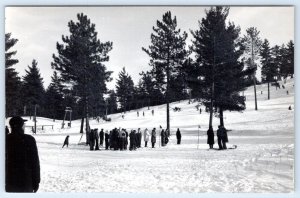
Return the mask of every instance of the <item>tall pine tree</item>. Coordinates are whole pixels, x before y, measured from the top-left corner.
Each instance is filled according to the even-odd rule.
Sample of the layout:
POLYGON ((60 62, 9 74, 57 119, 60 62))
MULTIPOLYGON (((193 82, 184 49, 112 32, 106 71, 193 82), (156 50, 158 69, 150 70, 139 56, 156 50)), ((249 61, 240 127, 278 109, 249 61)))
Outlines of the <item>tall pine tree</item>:
POLYGON ((251 66, 250 69, 254 69, 255 71, 252 76, 254 87, 255 105, 255 110, 257 110, 258 109, 257 104, 256 84, 256 76, 257 64, 254 62, 259 59, 260 48, 262 43, 260 38, 259 37, 260 30, 259 32, 256 27, 251 27, 246 30, 246 34, 243 38, 242 41, 245 48, 245 52, 244 55, 249 58, 250 58, 251 62, 251 66))
POLYGON ((239 95, 239 92, 245 90, 245 76, 249 71, 244 70, 244 64, 239 60, 243 52, 243 47, 239 41, 240 29, 232 23, 226 24, 226 19, 229 13, 229 8, 217 6, 212 8, 206 12, 206 16, 199 24, 199 29, 191 32, 194 38, 192 47, 191 48, 195 54, 196 62, 200 67, 200 75, 197 79, 201 79, 200 83, 202 88, 201 95, 203 102, 210 110, 209 128, 213 129, 212 125, 213 113, 213 108, 219 109, 220 125, 224 126, 223 111, 227 110, 240 111, 245 109, 244 97, 239 95))
POLYGON ((169 11, 163 15, 162 21, 157 21, 157 27, 153 27, 154 33, 151 34, 151 45, 147 48, 141 48, 151 57, 149 65, 153 68, 151 72, 157 86, 164 90, 165 88, 165 99, 167 104, 167 108, 166 112, 167 116, 167 129, 170 129, 170 114, 169 110, 170 94, 170 84, 171 78, 174 73, 178 72, 177 68, 181 66, 188 55, 186 48, 185 50, 186 45, 185 41, 187 37, 186 31, 181 34, 181 30, 177 28, 177 21, 176 17, 172 17, 171 12, 169 11))
POLYGON ((126 71, 124 66, 122 70, 119 74, 116 84, 116 94, 118 98, 118 102, 120 103, 120 107, 124 113, 128 110, 130 110, 132 106, 133 102, 134 90, 134 84, 132 78, 126 71))
POLYGON ((262 78, 263 82, 267 82, 268 86, 268 99, 270 99, 270 83, 274 81, 274 78, 277 72, 276 68, 274 64, 272 64, 271 50, 269 45, 269 41, 266 39, 265 39, 261 46, 260 52, 262 68, 261 69, 262 78))
POLYGON ((28 70, 24 70, 26 71, 25 77, 24 75, 23 80, 22 93, 25 103, 26 109, 28 109, 30 114, 28 115, 33 115, 34 111, 35 105, 38 105, 39 113, 40 115, 43 108, 44 94, 45 92, 43 84, 43 79, 37 66, 38 64, 36 60, 34 59, 31 66, 28 66, 28 70))
POLYGON ((108 53, 112 50, 112 42, 102 42, 98 39, 98 35, 95 28, 95 24, 91 23, 90 19, 82 13, 77 15, 78 22, 71 20, 68 24, 70 36, 62 36, 63 44, 57 43, 57 47, 58 55, 53 54, 53 62, 51 63, 52 67, 60 73, 62 80, 67 86, 71 86, 74 91, 74 96, 78 98, 83 106, 82 117, 86 119, 86 129, 87 133, 86 138, 88 144, 89 121, 88 122, 89 112, 89 107, 96 97, 103 101, 103 94, 107 91, 105 83, 111 80, 110 76, 111 72, 106 71, 106 66, 102 63, 109 61, 108 53))
POLYGON ((5 33, 5 80, 6 88, 5 86, 6 100, 6 117, 15 115, 21 113, 18 111, 22 108, 21 106, 20 95, 21 81, 19 75, 18 77, 18 72, 15 71, 14 65, 18 63, 18 60, 12 57, 16 55, 17 51, 9 51, 18 41, 18 39, 11 38, 11 33, 7 33, 6 35, 5 33))
POLYGON ((52 116, 50 117, 54 120, 57 119, 61 119, 64 117, 62 117, 64 112, 63 101, 63 95, 62 91, 63 87, 62 86, 59 78, 56 71, 54 71, 53 75, 51 78, 51 82, 46 91, 45 96, 45 111, 46 111, 48 116, 52 116))

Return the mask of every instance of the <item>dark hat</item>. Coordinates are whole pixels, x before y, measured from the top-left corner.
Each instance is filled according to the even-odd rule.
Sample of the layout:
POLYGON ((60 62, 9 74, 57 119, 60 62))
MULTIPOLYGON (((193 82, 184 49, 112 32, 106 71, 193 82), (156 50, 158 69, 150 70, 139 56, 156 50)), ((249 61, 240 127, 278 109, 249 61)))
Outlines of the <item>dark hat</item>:
POLYGON ((17 126, 22 127, 24 123, 24 122, 28 121, 19 116, 14 116, 16 117, 12 117, 9 122, 9 123, 11 127, 19 127, 17 126))

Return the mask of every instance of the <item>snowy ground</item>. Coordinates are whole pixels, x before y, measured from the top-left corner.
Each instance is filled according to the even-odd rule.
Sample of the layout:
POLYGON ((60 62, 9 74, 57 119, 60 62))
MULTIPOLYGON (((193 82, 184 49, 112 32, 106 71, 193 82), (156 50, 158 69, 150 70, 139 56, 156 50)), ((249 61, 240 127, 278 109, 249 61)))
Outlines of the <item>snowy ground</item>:
MULTIPOLYGON (((41 182, 39 192, 166 192, 171 193, 182 192, 186 193, 207 192, 280 192, 285 193, 294 191, 294 111, 287 110, 290 104, 294 110, 294 81, 290 80, 285 84, 286 89, 277 89, 271 86, 271 100, 267 100, 267 85, 261 85, 257 86, 258 100, 258 111, 254 111, 253 86, 243 93, 247 96, 247 109, 243 113, 231 112, 225 112, 225 128, 233 130, 228 132, 229 140, 229 147, 236 144, 238 148, 221 151, 207 149, 206 134, 209 113, 198 114, 195 107, 196 103, 188 104, 188 101, 184 101, 172 103, 171 107, 182 107, 182 112, 171 112, 171 136, 169 144, 165 147, 160 147, 158 143, 154 149, 143 147, 135 151, 107 151, 102 149, 98 151, 89 151, 89 147, 83 144, 85 137, 80 140, 81 135, 79 132, 80 120, 72 121, 72 128, 60 129, 62 122, 38 117, 38 125, 54 124, 54 130, 46 126, 43 131, 39 129, 35 137, 38 145, 41 167, 41 182), (176 145, 175 131, 179 127, 182 133, 182 145, 176 145), (70 135, 70 148, 61 148, 63 142, 66 135, 70 135), (198 132, 198 124, 202 127, 198 132)), ((91 120, 91 128, 108 129, 119 127, 130 129, 159 127, 161 124, 165 129, 165 105, 155 106, 155 107, 140 109, 140 118, 135 111, 127 112, 123 120, 120 114, 111 115, 112 121, 108 123, 91 120), (155 109, 155 116, 151 115, 151 109, 155 109), (144 110, 145 117, 141 116, 144 110)), ((214 117, 214 128, 216 131, 219 120, 214 117)), ((28 121, 27 125, 33 125, 32 121, 28 121)), ((26 133, 31 133, 28 127, 26 133)))

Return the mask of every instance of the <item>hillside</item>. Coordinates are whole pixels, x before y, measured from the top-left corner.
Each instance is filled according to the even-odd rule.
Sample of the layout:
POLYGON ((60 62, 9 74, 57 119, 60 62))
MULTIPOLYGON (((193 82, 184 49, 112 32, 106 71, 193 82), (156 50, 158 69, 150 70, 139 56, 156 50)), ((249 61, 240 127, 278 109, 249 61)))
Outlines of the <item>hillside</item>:
MULTIPOLYGON (((196 109, 197 103, 188 104, 187 100, 170 104, 171 108, 177 107, 182 108, 180 112, 171 111, 171 136, 169 144, 164 148, 157 144, 155 149, 143 147, 135 151, 89 151, 89 147, 84 145, 85 137, 79 134, 80 120, 72 121, 72 128, 61 129, 62 121, 43 118, 37 118, 38 132, 33 136, 36 138, 40 155, 42 179, 40 192, 172 192, 289 192, 294 191, 294 79, 289 79, 286 83, 280 82, 285 88, 276 90, 275 86, 271 86, 271 99, 267 101, 267 84, 257 85, 258 111, 254 111, 253 87, 249 87, 244 93, 247 98, 246 103, 247 108, 243 113, 225 111, 225 127, 233 131, 228 132, 229 140, 229 147, 237 144, 237 149, 223 151, 209 150, 206 141, 209 114, 205 112, 202 105, 202 115, 196 109), (182 144, 177 146, 175 132, 176 128, 180 128, 182 135, 182 144), (70 135, 70 148, 61 148, 63 142, 66 135, 70 135), (53 129, 49 126, 45 126, 42 131, 40 125, 55 125, 53 129), (292 110, 287 110, 291 104, 292 110), (199 124, 202 127, 198 130, 199 124)), ((166 105, 152 107, 139 109, 140 114, 139 118, 136 111, 126 112, 123 120, 120 113, 111 115, 112 122, 103 121, 99 123, 95 120, 90 121, 91 128, 97 128, 107 130, 118 127, 129 129, 146 128, 151 129, 160 125, 166 129, 166 105), (150 112, 154 108, 154 117, 150 112)), ((218 118, 214 117, 213 125, 215 131, 219 123, 218 118)), ((28 121, 26 126, 33 126, 33 121, 28 121)), ((26 127, 26 133, 31 134, 30 127, 26 127)), ((217 138, 215 137, 215 148, 217 148, 217 138)))

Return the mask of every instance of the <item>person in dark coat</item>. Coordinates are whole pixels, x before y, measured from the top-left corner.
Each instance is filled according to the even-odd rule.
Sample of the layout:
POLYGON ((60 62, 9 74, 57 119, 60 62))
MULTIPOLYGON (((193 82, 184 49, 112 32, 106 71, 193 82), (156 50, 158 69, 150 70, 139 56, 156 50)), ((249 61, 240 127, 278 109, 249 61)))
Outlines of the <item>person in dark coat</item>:
POLYGON ((165 146, 165 144, 166 134, 164 129, 162 129, 161 132, 160 136, 161 134, 161 146, 165 146))
POLYGON ((40 167, 38 151, 36 143, 35 138, 30 135, 24 134, 25 122, 27 121, 20 117, 16 116, 11 118, 9 122, 11 129, 11 133, 7 135, 6 142, 6 151, 5 155, 6 159, 5 163, 5 168, 6 172, 5 177, 5 184, 6 192, 37 192, 39 188, 40 178, 40 167))
POLYGON ((94 150, 95 142, 95 134, 93 129, 92 128, 89 134, 89 140, 90 150, 94 150))
POLYGON ((220 150, 225 149, 227 149, 226 144, 226 142, 228 142, 227 132, 225 128, 224 127, 219 125, 218 128, 217 132, 218 142, 219 148, 220 150))
POLYGON ((64 141, 62 148, 65 146, 67 146, 68 148, 69 142, 69 135, 67 135, 64 141))
POLYGON ((215 142, 214 141, 214 132, 212 127, 209 127, 208 131, 207 132, 207 144, 209 144, 209 148, 212 149, 213 149, 213 146, 215 142))
POLYGON ((99 150, 99 135, 97 127, 96 129, 94 129, 95 140, 96 146, 95 145, 95 150, 99 150))
POLYGON ((103 146, 104 134, 104 132, 102 128, 99 134, 100 138, 100 146, 103 146))
POLYGON ((177 144, 180 144, 181 142, 181 133, 178 127, 176 134, 177 142, 177 144))
POLYGON ((130 143, 129 150, 136 150, 136 135, 134 130, 131 130, 130 134, 129 135, 130 143))
POLYGON ((151 138, 152 148, 155 148, 156 138, 156 128, 153 128, 151 135, 151 138))
POLYGON ((5 128, 6 135, 10 134, 9 133, 9 130, 7 126, 5 128))
POLYGON ((108 130, 105 134, 105 150, 108 150, 109 144, 109 135, 108 130))

